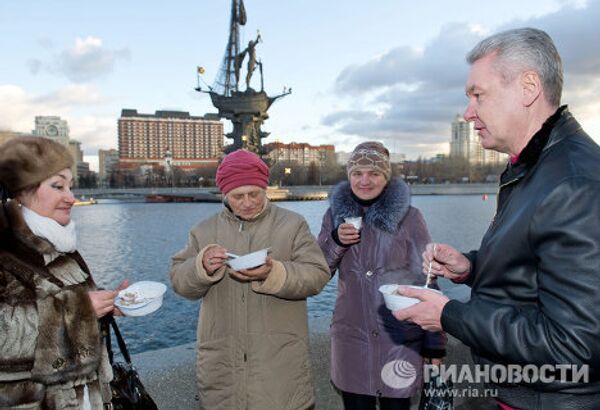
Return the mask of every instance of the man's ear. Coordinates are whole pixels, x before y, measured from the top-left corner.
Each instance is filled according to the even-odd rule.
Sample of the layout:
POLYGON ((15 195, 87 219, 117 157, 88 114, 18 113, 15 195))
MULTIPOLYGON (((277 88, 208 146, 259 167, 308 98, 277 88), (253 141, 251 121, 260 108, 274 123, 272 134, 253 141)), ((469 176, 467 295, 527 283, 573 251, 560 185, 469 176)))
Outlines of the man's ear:
POLYGON ((541 95, 543 91, 541 79, 538 73, 534 71, 526 71, 521 74, 520 78, 520 82, 522 93, 522 102, 524 106, 528 107, 532 105, 541 95))

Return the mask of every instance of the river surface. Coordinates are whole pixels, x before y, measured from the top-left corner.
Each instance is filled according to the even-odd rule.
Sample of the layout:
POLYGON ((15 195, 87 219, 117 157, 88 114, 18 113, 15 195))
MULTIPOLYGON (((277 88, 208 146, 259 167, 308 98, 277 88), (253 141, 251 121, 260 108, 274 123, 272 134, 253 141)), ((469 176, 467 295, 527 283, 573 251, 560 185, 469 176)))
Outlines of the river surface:
MULTIPOLYGON (((170 257, 185 246, 190 228, 199 221, 219 211, 223 205, 212 203, 171 203, 157 204, 133 203, 105 200, 96 205, 73 208, 73 217, 76 222, 79 241, 78 248, 93 272, 94 278, 99 285, 107 288, 116 287, 126 277, 131 283, 141 280, 151 280, 165 283, 168 287, 163 306, 157 312, 144 317, 119 318, 119 326, 132 353, 175 346, 194 341, 200 302, 187 300, 175 294, 170 287, 169 276, 170 257)), ((425 217, 431 236, 435 242, 448 243, 463 251, 476 249, 494 214, 496 198, 493 194, 486 201, 479 195, 413 196, 412 205, 420 209, 425 217)), ((328 206, 327 200, 307 202, 278 202, 277 205, 298 212, 305 217, 314 236, 319 233, 322 217, 328 206)), ((337 275, 320 294, 308 300, 309 317, 330 315, 334 305, 337 282, 337 275)), ((461 299, 469 297, 468 287, 441 283, 442 288, 449 297, 461 299)))

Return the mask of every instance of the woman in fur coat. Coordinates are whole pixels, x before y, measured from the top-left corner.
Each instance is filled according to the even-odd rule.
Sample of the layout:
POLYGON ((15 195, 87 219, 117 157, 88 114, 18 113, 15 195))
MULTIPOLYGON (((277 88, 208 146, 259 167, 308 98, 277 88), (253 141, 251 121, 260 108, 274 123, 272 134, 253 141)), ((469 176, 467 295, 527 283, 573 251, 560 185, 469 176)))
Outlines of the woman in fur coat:
POLYGON ((70 216, 74 200, 71 188, 73 177, 71 171, 73 159, 65 146, 42 137, 21 137, 9 141, 0 146, 0 189, 2 196, 0 218, 0 408, 39 409, 103 409, 111 400, 109 383, 112 373, 101 337, 97 318, 113 311, 116 291, 98 291, 84 261, 76 250, 75 228, 70 216))
POLYGON ((439 358, 445 355, 445 338, 444 334, 426 332, 414 324, 396 320, 385 306, 378 288, 384 284, 424 285, 425 278, 421 272, 421 255, 430 238, 423 217, 417 209, 410 206, 409 188, 402 180, 392 179, 388 150, 379 142, 368 142, 357 145, 347 164, 349 182, 342 182, 334 188, 318 239, 332 274, 339 270, 338 293, 331 328, 331 381, 341 391, 345 409, 375 409, 377 399, 381 409, 410 409, 410 399, 422 386, 423 357, 439 358), (359 230, 344 218, 362 217, 362 225, 359 230))

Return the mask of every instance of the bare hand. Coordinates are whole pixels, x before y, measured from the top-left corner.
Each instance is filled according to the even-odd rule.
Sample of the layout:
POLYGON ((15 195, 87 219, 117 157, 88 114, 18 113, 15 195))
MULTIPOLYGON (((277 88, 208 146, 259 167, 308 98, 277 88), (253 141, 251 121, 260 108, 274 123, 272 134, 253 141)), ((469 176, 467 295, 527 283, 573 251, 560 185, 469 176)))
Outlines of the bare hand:
POLYGON ((100 318, 111 312, 115 309, 114 305, 114 301, 119 291, 105 290, 99 290, 97 291, 89 291, 88 294, 90 298, 93 308, 97 318, 100 318))
POLYGON ((434 252, 434 244, 431 243, 426 246, 426 250, 422 253, 423 263, 423 273, 427 275, 431 263, 431 274, 445 277, 449 279, 455 279, 470 271, 471 265, 469 260, 461 253, 449 245, 443 244, 435 244, 435 255, 434 252))
POLYGON ((129 285, 129 280, 124 280, 116 290, 105 290, 89 291, 88 294, 92 303, 92 306, 96 314, 97 318, 100 318, 111 312, 115 316, 123 316, 122 312, 114 305, 114 301, 120 291, 128 287, 129 285))
POLYGON ((351 245, 360 242, 360 231, 355 228, 353 224, 347 223, 343 223, 339 225, 337 233, 338 233, 338 237, 341 243, 345 245, 351 245))
POLYGON ((239 271, 236 271, 232 269, 229 270, 229 274, 234 278, 243 282, 258 281, 266 280, 271 271, 272 267, 272 257, 267 257, 265 264, 255 268, 251 269, 243 269, 239 271))
POLYGON ((227 250, 223 247, 218 245, 215 245, 206 249, 203 256, 202 261, 203 266, 209 276, 212 275, 219 269, 225 265, 228 258, 226 254, 227 250))
POLYGON ((418 325, 425 330, 430 331, 438 331, 442 330, 441 325, 441 317, 442 311, 445 305, 449 300, 447 297, 434 291, 423 289, 419 289, 404 287, 398 289, 403 296, 418 298, 421 302, 407 308, 392 312, 395 317, 399 320, 403 320, 412 322, 418 325))

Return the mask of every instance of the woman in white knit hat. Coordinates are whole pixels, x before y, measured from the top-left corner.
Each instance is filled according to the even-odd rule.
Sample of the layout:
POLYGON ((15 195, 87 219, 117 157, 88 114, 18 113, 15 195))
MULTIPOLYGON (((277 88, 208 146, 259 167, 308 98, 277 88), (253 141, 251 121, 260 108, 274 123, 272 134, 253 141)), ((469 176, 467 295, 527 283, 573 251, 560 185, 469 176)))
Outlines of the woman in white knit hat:
POLYGON ((425 222, 419 210, 411 206, 409 189, 402 179, 392 179, 389 152, 380 142, 364 142, 355 148, 347 164, 348 181, 341 182, 333 189, 330 199, 330 207, 325 214, 318 240, 333 275, 338 270, 338 293, 331 328, 331 381, 341 391, 345 410, 375 410, 378 401, 380 410, 406 410, 410 408, 410 397, 415 395, 422 386, 423 357, 439 360, 445 353, 445 338, 443 334, 423 331, 420 327, 411 323, 397 321, 385 306, 379 287, 386 284, 423 285, 425 278, 421 271, 421 255, 430 238, 425 222), (362 218, 362 226, 350 224, 351 218, 362 218), (408 376, 404 379, 398 376, 399 371, 408 376))

